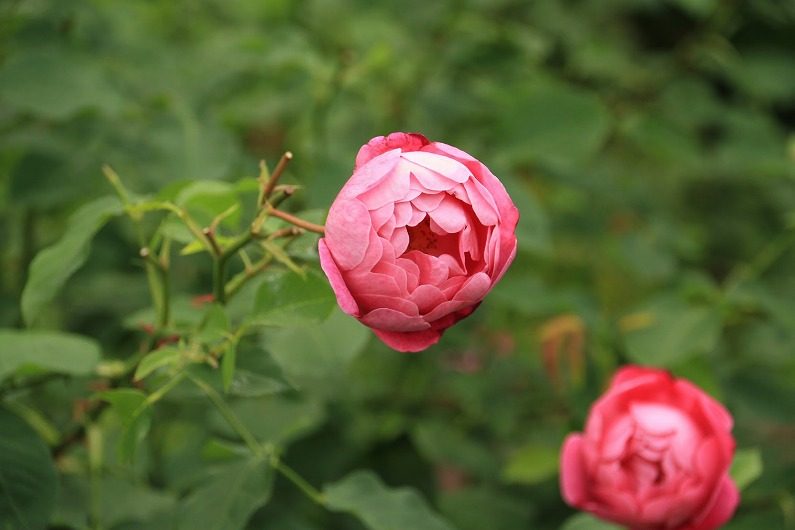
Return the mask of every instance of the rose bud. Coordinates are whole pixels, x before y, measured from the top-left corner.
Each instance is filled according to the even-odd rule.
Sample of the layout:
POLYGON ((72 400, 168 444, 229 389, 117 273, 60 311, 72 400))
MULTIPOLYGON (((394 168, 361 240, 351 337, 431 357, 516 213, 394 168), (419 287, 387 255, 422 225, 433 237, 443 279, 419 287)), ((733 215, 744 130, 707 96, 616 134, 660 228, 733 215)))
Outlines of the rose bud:
POLYGON ((325 226, 325 234, 318 247, 321 265, 330 282, 342 310, 369 326, 384 343, 399 351, 420 351, 437 342, 445 329, 472 313, 485 296, 503 275, 515 256, 517 244, 515 233, 519 213, 502 184, 485 165, 461 150, 440 142, 431 142, 419 134, 393 133, 386 137, 376 137, 361 148, 356 158, 353 175, 343 187, 331 206, 325 226))
POLYGON ((733 419, 725 408, 689 381, 675 378, 666 371, 629 365, 618 371, 605 394, 596 401, 591 408, 584 433, 570 434, 564 442, 561 458, 561 491, 566 502, 605 520, 624 525, 634 530, 710 530, 718 528, 730 519, 739 501, 738 489, 728 474, 735 444, 731 431, 733 419))

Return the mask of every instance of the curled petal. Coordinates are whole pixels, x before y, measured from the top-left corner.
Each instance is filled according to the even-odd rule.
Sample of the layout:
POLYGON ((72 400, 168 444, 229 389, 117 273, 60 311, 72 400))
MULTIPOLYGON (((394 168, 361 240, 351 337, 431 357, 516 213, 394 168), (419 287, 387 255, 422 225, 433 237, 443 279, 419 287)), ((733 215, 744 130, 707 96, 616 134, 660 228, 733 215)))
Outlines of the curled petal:
POLYGON ((319 240, 318 245, 318 249, 321 267, 328 278, 339 304, 340 308, 346 313, 358 317, 360 313, 358 305, 348 289, 347 285, 328 248, 324 238, 319 240))
POLYGON ((404 152, 416 151, 430 143, 423 135, 416 133, 407 133, 397 132, 389 135, 376 137, 360 148, 355 161, 355 168, 358 168, 383 153, 395 149, 399 149, 404 152))
POLYGON ((587 489, 588 479, 587 472, 583 460, 583 439, 581 435, 577 434, 571 434, 565 439, 562 450, 560 461, 560 486, 562 495, 565 501, 569 504, 576 507, 582 507, 588 499, 588 493, 587 489))

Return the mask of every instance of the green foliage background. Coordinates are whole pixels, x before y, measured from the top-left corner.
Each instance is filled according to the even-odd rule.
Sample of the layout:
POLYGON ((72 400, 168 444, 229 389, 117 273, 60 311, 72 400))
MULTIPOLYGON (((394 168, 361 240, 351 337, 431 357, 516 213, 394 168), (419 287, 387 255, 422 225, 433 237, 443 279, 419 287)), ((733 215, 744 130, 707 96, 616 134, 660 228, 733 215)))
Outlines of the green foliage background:
MULTIPOLYGON (((795 528, 795 186, 795 3, 790 0, 384 0, 207 0, 203 1, 7 0, 0 2, 0 290, 0 521, 9 528, 356 530, 598 528, 563 505, 557 489, 557 449, 566 432, 580 429, 589 406, 620 363, 635 362, 665 367, 698 383, 731 408, 741 455, 734 475, 746 483, 742 504, 729 529, 795 528), (54 300, 30 301, 24 322, 19 301, 34 255, 63 236, 69 216, 89 200, 112 193, 99 168, 107 162, 135 193, 174 196, 191 180, 234 182, 255 175, 260 158, 273 165, 287 148, 297 155, 283 180, 305 186, 289 207, 319 219, 350 172, 356 150, 371 137, 396 130, 417 131, 472 152, 505 181, 521 212, 519 257, 505 278, 475 314, 449 331, 440 344, 417 356, 393 353, 339 311, 318 325, 292 302, 324 292, 312 303, 332 305, 322 281, 280 296, 272 290, 294 272, 277 268, 224 313, 190 304, 191 297, 210 292, 210 261, 199 255, 173 256, 173 317, 212 336, 233 320, 255 314, 275 326, 242 340, 236 353, 238 373, 225 398, 257 439, 283 451, 283 460, 324 491, 332 510, 324 510, 271 470, 262 456, 241 457, 237 436, 193 386, 181 384, 143 415, 126 415, 157 387, 148 382, 111 395, 110 404, 73 444, 65 437, 86 419, 80 413, 106 386, 115 361, 129 359, 147 339, 139 326, 154 318, 130 220, 96 221, 118 213, 118 205, 100 204, 77 219, 87 239, 72 238, 41 277, 53 282, 87 260, 54 300), (120 456, 118 442, 136 448, 133 459, 120 456)), ((209 185, 197 211, 215 213, 227 197, 209 185)), ((290 256, 315 269, 311 237, 290 256)))

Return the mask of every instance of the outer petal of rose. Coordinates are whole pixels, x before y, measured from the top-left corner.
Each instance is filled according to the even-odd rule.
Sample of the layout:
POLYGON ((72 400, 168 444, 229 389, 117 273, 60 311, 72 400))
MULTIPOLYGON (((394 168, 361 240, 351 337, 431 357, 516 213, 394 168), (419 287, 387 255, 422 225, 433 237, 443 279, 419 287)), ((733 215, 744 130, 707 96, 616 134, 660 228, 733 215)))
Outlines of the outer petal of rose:
POLYGON ((379 307, 360 317, 360 321, 371 328, 388 331, 405 332, 422 331, 430 328, 430 325, 421 316, 409 316, 399 311, 384 307, 379 307))
POLYGON ((344 270, 350 270, 360 264, 366 253, 372 227, 369 212, 363 203, 357 200, 342 199, 334 202, 329 212, 326 222, 326 240, 329 249, 339 267, 344 270))
POLYGON ((668 372, 660 369, 636 365, 625 365, 616 371, 611 380, 609 386, 612 388, 628 382, 636 386, 640 379, 645 380, 649 378, 653 379, 665 376, 668 372))
POLYGON ((560 463, 560 483, 561 493, 565 501, 572 506, 581 508, 588 499, 587 484, 588 480, 587 471, 584 464, 582 447, 583 443, 583 438, 581 434, 577 433, 568 435, 564 442, 561 452, 560 463))
POLYGON ((500 213, 501 221, 507 225, 515 225, 518 218, 518 211, 509 196, 503 185, 495 175, 482 163, 467 153, 450 145, 440 142, 433 142, 423 148, 423 151, 437 153, 446 156, 452 157, 465 165, 480 183, 484 185, 486 189, 490 191, 500 213))
POLYGON ((395 149, 383 153, 356 169, 340 191, 336 200, 344 198, 355 198, 371 189, 381 185, 382 181, 390 175, 401 159, 400 157, 401 153, 400 149, 395 149))
POLYGON ((491 288, 491 281, 487 274, 480 272, 467 279, 458 292, 454 295, 453 300, 458 301, 462 301, 468 303, 473 303, 481 301, 491 288))
POLYGON ((373 328, 373 332, 388 346, 400 352, 419 352, 438 342, 443 332, 437 330, 431 329, 423 331, 405 333, 385 331, 373 328))
POLYGON ((726 475, 722 479, 718 487, 719 488, 712 502, 708 506, 705 515, 692 521, 689 525, 684 526, 675 530, 713 530, 719 528, 731 518, 735 511, 740 499, 740 495, 738 489, 730 477, 726 475))
POLYGON ((369 142, 361 147, 356 157, 355 164, 355 169, 358 168, 369 161, 373 158, 387 151, 398 148, 405 152, 418 150, 430 143, 429 140, 419 133, 411 133, 395 132, 385 136, 380 136, 372 138, 369 142))
POLYGON ((727 432, 731 431, 733 424, 733 419, 731 415, 724 406, 687 380, 679 379, 675 383, 677 390, 681 393, 692 395, 697 397, 699 407, 704 415, 708 420, 716 431, 721 432, 727 432))
POLYGON ((349 290, 327 246, 324 237, 318 241, 318 248, 321 267, 327 277, 336 296, 340 308, 346 313, 353 316, 358 317, 360 314, 358 305, 349 290))

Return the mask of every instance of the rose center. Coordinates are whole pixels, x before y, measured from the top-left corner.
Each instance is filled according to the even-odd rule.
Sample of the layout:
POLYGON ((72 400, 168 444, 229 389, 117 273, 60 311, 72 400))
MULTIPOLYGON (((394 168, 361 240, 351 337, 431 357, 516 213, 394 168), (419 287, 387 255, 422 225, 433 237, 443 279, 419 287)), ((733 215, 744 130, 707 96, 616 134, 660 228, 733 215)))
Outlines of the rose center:
POLYGON ((458 234, 439 234, 433 231, 430 225, 430 219, 427 215, 421 222, 414 226, 410 226, 406 228, 409 236, 409 242, 406 252, 414 250, 430 255, 437 256, 444 254, 448 254, 458 259, 458 234))

